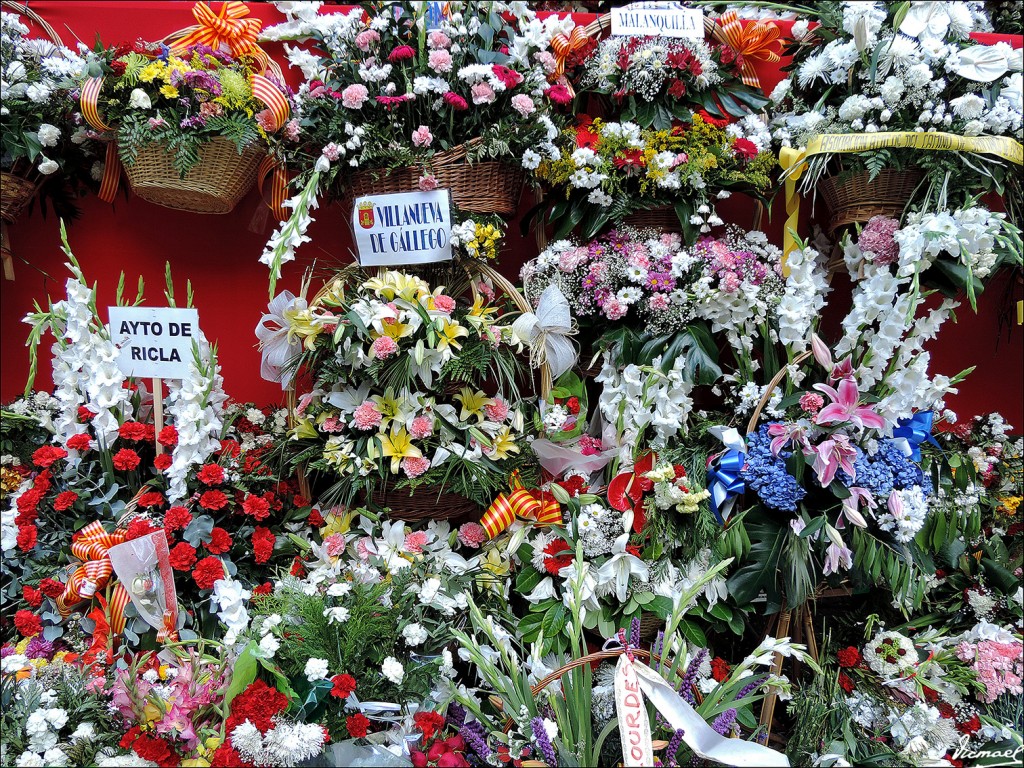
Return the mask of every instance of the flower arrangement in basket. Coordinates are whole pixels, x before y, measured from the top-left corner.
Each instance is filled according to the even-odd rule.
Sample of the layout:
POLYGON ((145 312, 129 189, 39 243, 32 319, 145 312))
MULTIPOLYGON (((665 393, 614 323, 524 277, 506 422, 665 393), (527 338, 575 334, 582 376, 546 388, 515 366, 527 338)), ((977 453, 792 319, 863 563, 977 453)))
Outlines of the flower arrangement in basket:
POLYGON ((391 508, 391 515, 407 519, 457 517, 471 512, 507 488, 513 471, 528 464, 523 448, 524 420, 519 401, 519 380, 524 367, 519 355, 524 345, 511 328, 511 314, 486 283, 473 283, 473 304, 455 298, 460 292, 454 284, 452 294, 410 273, 385 271, 373 278, 352 268, 328 284, 310 304, 284 293, 276 299, 259 327, 265 362, 277 360, 283 364, 285 381, 296 373, 311 377, 313 389, 300 397, 295 412, 296 423, 287 450, 290 462, 331 481, 321 497, 332 503, 351 504, 360 493, 371 506, 391 508))
MULTIPOLYGON (((987 47, 969 40, 971 31, 990 28, 984 8, 950 1, 936 8, 867 1, 863 3, 821 3, 807 10, 816 25, 812 30, 805 19, 794 24, 789 77, 773 91, 775 138, 785 147, 801 147, 818 134, 930 133, 939 132, 966 137, 1004 137, 1020 141, 1022 126, 1021 78, 1018 55, 1003 41, 987 47)), ((1020 220, 1019 158, 966 147, 963 151, 930 151, 928 146, 884 146, 864 151, 826 151, 809 156, 798 185, 801 192, 820 191, 828 210, 828 231, 880 215, 899 218, 906 208, 933 211, 958 207, 981 190, 1003 193, 1012 219, 1020 220)))
MULTIPOLYGON (((465 245, 479 236, 483 227, 502 227, 502 219, 517 212, 526 158, 539 150, 547 156, 556 155, 553 143, 564 120, 555 110, 571 98, 566 87, 558 82, 559 70, 551 39, 572 30, 571 17, 540 19, 524 4, 403 2, 373 3, 364 9, 320 15, 299 10, 288 22, 265 30, 267 39, 312 41, 312 49, 289 47, 289 59, 307 78, 295 96, 301 131, 299 143, 284 150, 284 160, 299 172, 298 185, 306 190, 297 197, 293 218, 268 246, 267 262, 275 270, 291 259, 294 244, 285 237, 288 231, 304 232, 310 201, 318 194, 342 199, 349 216, 353 199, 362 195, 448 188, 458 221, 469 228, 452 245, 465 245)), ((495 252, 472 255, 494 258, 495 252)))
POLYGON ((0 110, 0 148, 0 187, 2 191, 0 214, 5 225, 13 223, 32 200, 41 184, 70 160, 84 155, 72 140, 76 127, 70 94, 85 65, 78 54, 65 47, 52 28, 38 15, 21 4, 4 2, 0 23, 0 52, 3 62, 2 78, 3 106, 0 110), (21 22, 22 16, 41 28, 49 38, 28 38, 30 28, 21 22))
MULTIPOLYGON (((543 217, 554 226, 555 237, 564 237, 577 226, 583 238, 591 239, 607 227, 630 221, 630 215, 660 210, 669 212, 655 219, 662 229, 683 232, 685 243, 693 243, 697 236, 724 222, 714 211, 714 201, 740 191, 760 198, 771 186, 771 172, 776 163, 767 126, 758 116, 750 115, 731 125, 695 114, 688 122, 665 129, 645 128, 634 122, 614 122, 581 114, 575 127, 562 132, 556 143, 561 156, 551 160, 530 149, 523 160, 552 189, 543 217)), ((641 227, 649 221, 634 220, 641 227)))
MULTIPOLYGON (((201 26, 173 34, 162 42, 148 43, 140 41, 97 50, 89 63, 89 77, 82 85, 82 115, 103 140, 116 142, 110 145, 101 197, 112 201, 122 164, 135 194, 164 207, 203 213, 229 213, 254 184, 258 167, 267 155, 268 142, 295 139, 298 125, 288 119, 289 107, 278 67, 252 42, 260 25, 242 26, 223 37, 211 27, 217 20, 203 3, 198 3, 194 12, 201 26), (230 43, 228 50, 221 49, 221 41, 230 43), (269 66, 271 77, 261 75, 269 66)), ((241 3, 226 3, 236 15, 248 12, 241 3)), ((244 20, 233 17, 231 23, 241 25, 244 20)))

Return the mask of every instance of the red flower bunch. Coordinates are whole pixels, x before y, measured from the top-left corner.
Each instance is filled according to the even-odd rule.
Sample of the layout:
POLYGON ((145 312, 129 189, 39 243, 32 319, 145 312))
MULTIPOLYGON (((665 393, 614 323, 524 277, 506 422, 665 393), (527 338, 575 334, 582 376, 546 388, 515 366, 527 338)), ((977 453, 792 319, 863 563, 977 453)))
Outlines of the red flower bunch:
POLYGON ((155 468, 159 471, 163 472, 170 468, 173 462, 171 455, 164 453, 156 456, 153 463, 155 468))
POLYGON ((837 652, 837 658, 840 666, 846 668, 857 667, 863 659, 860 652, 856 647, 850 646, 837 652))
POLYGON ((347 717, 345 722, 346 728, 351 737, 356 738, 362 738, 367 735, 370 723, 369 719, 359 712, 347 717))
POLYGON ((78 499, 79 498, 78 494, 73 491, 64 491, 57 495, 56 499, 54 500, 53 507, 55 511, 65 511, 71 508, 78 499))
POLYGON ((180 764, 181 756, 173 750, 167 742, 162 739, 143 733, 138 726, 133 726, 122 738, 119 745, 124 749, 131 749, 141 758, 157 764, 162 768, 175 768, 180 764))
POLYGON ((254 531, 252 538, 253 550, 256 563, 261 564, 266 563, 271 557, 276 540, 275 536, 268 528, 261 526, 257 526, 254 531))
POLYGON ((333 685, 330 695, 336 698, 342 699, 346 699, 355 691, 357 683, 354 677, 348 674, 340 674, 330 678, 333 685))
POLYGON ((48 468, 55 462, 68 456, 67 451, 56 446, 44 445, 36 450, 32 456, 33 464, 41 468, 48 468))
POLYGON ((565 540, 555 538, 544 550, 545 557, 543 562, 544 568, 548 573, 554 576, 563 568, 570 566, 575 561, 569 545, 565 540))
POLYGON ((261 521, 268 517, 270 512, 270 505, 266 498, 250 494, 247 495, 242 503, 242 512, 258 521, 261 521))
POLYGON ((444 716, 437 712, 420 710, 413 717, 414 726, 423 733, 423 739, 424 743, 431 741, 439 730, 443 728, 445 724, 445 720, 444 716))
POLYGON ((118 431, 120 437, 128 441, 136 442, 153 440, 155 436, 155 426, 134 421, 130 421, 121 425, 118 431))
POLYGON ((203 466, 197 474, 197 479, 202 483, 206 485, 218 485, 222 483, 225 477, 223 468, 219 464, 209 463, 203 466))
POLYGON ((264 681, 257 679, 231 701, 230 712, 225 724, 225 730, 229 736, 236 727, 249 720, 262 734, 273 728, 273 718, 288 707, 288 698, 275 688, 267 685, 264 681))
POLYGON ((92 441, 88 434, 80 433, 73 436, 67 440, 66 445, 68 449, 77 451, 83 453, 90 450, 92 441))
POLYGON ((425 768, 429 766, 436 766, 440 768, 467 768, 470 764, 465 757, 466 747, 465 742, 461 736, 455 735, 447 739, 434 741, 426 751, 412 750, 410 757, 414 768, 425 768))
POLYGON ((136 469, 139 465, 141 460, 137 452, 131 449, 124 448, 118 451, 113 457, 113 465, 115 469, 122 471, 128 471, 136 469))
POLYGON ((42 623, 39 617, 29 610, 20 610, 15 613, 14 620, 14 624, 19 633, 24 637, 31 637, 42 633, 42 623))
POLYGON ((728 679, 731 669, 729 665, 723 658, 715 656, 711 663, 711 670, 712 678, 717 682, 721 683, 728 679))
POLYGON ((215 582, 224 578, 225 574, 223 563, 218 557, 209 556, 201 560, 197 563, 193 572, 193 577, 199 588, 205 590, 212 589, 215 582))
POLYGON ((59 597, 64 592, 64 584, 48 577, 42 580, 39 585, 39 589, 48 597, 53 598, 59 597))
POLYGON ((194 547, 186 542, 181 542, 176 545, 170 550, 169 557, 169 561, 171 565, 175 570, 184 571, 189 571, 196 564, 197 558, 196 551, 194 547))

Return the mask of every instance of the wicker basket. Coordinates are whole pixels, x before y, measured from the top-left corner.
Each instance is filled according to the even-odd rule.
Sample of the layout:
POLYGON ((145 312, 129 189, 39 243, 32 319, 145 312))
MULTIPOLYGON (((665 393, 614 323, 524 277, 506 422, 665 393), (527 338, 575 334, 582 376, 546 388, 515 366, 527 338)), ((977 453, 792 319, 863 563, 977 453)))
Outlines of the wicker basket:
POLYGON ((199 162, 182 178, 173 164, 173 157, 162 144, 154 143, 140 149, 133 165, 125 164, 125 170, 134 193, 144 200, 169 208, 199 213, 229 214, 255 183, 259 163, 266 154, 266 148, 260 143, 248 144, 240 154, 234 142, 224 137, 215 137, 201 147, 199 162))
POLYGON ((388 518, 410 522, 433 520, 449 520, 463 522, 480 519, 481 511, 480 506, 468 498, 445 491, 443 487, 424 487, 417 489, 412 493, 407 489, 397 489, 394 482, 389 479, 371 493, 368 500, 375 506, 389 509, 388 518))
POLYGON ((652 209, 637 211, 629 215, 621 223, 625 225, 642 229, 653 229, 661 233, 681 232, 681 226, 674 208, 670 206, 660 206, 652 209))
POLYGON ((24 210, 34 197, 39 187, 38 183, 11 173, 3 172, 0 175, 0 216, 5 223, 12 224, 18 219, 24 210))
POLYGON ((461 210, 471 213, 511 216, 517 212, 524 183, 523 169, 508 163, 488 160, 469 163, 466 159, 471 142, 434 155, 427 167, 402 167, 389 172, 381 169, 369 169, 356 172, 348 180, 343 200, 346 212, 350 212, 355 199, 363 196, 414 191, 418 189, 420 177, 429 172, 436 178, 439 188, 448 188, 452 204, 461 210))
POLYGON ((817 184, 817 190, 822 196, 828 209, 830 217, 826 229, 831 234, 844 225, 866 222, 876 215, 881 215, 899 218, 915 189, 924 175, 918 170, 883 170, 872 180, 868 171, 845 173, 825 178, 817 184))

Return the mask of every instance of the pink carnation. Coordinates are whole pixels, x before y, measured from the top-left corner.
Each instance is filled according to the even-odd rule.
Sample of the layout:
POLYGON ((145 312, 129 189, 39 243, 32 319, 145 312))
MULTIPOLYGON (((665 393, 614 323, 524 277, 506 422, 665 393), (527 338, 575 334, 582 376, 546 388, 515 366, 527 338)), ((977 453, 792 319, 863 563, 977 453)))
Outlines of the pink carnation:
POLYGON ((392 356, 398 352, 398 345, 390 336, 381 336, 374 340, 371 346, 371 353, 373 357, 383 360, 392 356))
POLYGON ((346 87, 342 92, 342 103, 346 108, 355 109, 360 109, 368 98, 369 94, 368 90, 364 85, 358 84, 353 84, 346 87))
POLYGON ((509 406, 499 397, 495 397, 493 402, 484 407, 485 414, 490 421, 497 422, 501 422, 505 420, 509 412, 509 406))
POLYGON ((289 141, 294 142, 298 140, 301 133, 301 129, 299 121, 294 118, 287 121, 283 127, 282 131, 285 139, 289 141))
POLYGON ((324 543, 327 555, 331 557, 335 557, 341 555, 344 551, 346 544, 344 535, 340 533, 335 533, 325 538, 324 543))
POLYGON ((459 527, 458 534, 458 540, 464 545, 468 547, 477 548, 487 541, 488 537, 485 529, 479 523, 468 522, 459 527))
POLYGON ((457 111, 463 111, 468 109, 468 104, 464 98, 452 91, 450 91, 444 94, 443 99, 457 111))
POLYGON ((402 468, 410 479, 420 476, 430 468, 430 459, 419 457, 409 457, 404 459, 401 464, 402 468))
POLYGON ((395 63, 409 60, 414 58, 416 54, 415 49, 407 45, 401 45, 393 49, 388 57, 390 62, 395 63))
POLYGON ((354 411, 353 418, 354 425, 358 430, 368 431, 376 428, 381 422, 383 418, 382 414, 376 409, 374 404, 370 402, 365 402, 354 411))
POLYGON ((824 406, 824 400, 822 396, 816 393, 809 392, 802 395, 799 400, 799 405, 804 412, 811 414, 815 414, 824 406))
POLYGON ((663 293, 654 293, 649 299, 648 303, 651 310, 658 311, 664 311, 668 309, 670 304, 668 297, 663 293))
POLYGON ((547 51, 541 51, 534 54, 534 60, 544 69, 547 74, 553 73, 557 67, 557 62, 553 54, 547 51))
POLYGON ((375 30, 369 29, 361 32, 356 36, 355 41, 356 47, 365 52, 369 50, 372 45, 380 41, 380 34, 375 30))
POLYGON ((524 94, 519 94, 512 97, 511 104, 516 111, 521 115, 525 117, 533 113, 536 109, 533 100, 528 96, 524 94))
POLYGON ((413 145, 417 147, 428 147, 431 145, 433 138, 432 134, 428 127, 424 125, 420 125, 417 129, 413 131, 411 136, 413 145))
POLYGON ((559 269, 564 272, 571 272, 587 261, 587 249, 583 248, 575 248, 564 252, 559 255, 559 269))
POLYGON ((425 174, 420 177, 418 181, 418 188, 422 191, 431 191, 437 189, 439 185, 439 183, 435 176, 431 174, 425 174))
POLYGON ((888 265, 898 261, 900 249, 894 238, 895 233, 899 228, 899 222, 893 218, 879 215, 871 218, 861 234, 857 242, 863 252, 872 254, 872 262, 878 265, 888 265))
POLYGON ((341 420, 333 416, 327 418, 320 427, 321 431, 328 433, 339 433, 344 431, 345 425, 341 420))
POLYGON ((455 301, 452 297, 442 294, 440 294, 434 298, 434 305, 436 310, 449 314, 455 309, 455 301))
POLYGON ((600 438, 593 437, 588 435, 584 435, 579 438, 579 446, 582 455, 587 456, 595 455, 601 452, 602 448, 602 444, 600 438))
POLYGON ((415 531, 409 533, 405 536, 403 548, 408 552, 413 553, 421 553, 429 541, 427 533, 423 531, 415 531))
POLYGON ((446 49, 450 47, 451 41, 449 37, 442 32, 434 30, 428 35, 428 47, 432 49, 446 49))
POLYGON ((322 155, 332 162, 339 160, 341 156, 341 149, 335 142, 330 142, 322 148, 322 155))
POLYGON ((275 114, 269 109, 264 109, 256 114, 255 118, 258 125, 264 132, 270 133, 274 131, 275 127, 275 114))
POLYGON ((473 85, 471 89, 472 96, 472 100, 475 105, 489 104, 494 102, 496 98, 495 93, 489 84, 481 82, 473 85))
POLYGON ((428 56, 428 65, 430 69, 438 73, 446 73, 451 71, 453 66, 452 57, 448 51, 444 50, 431 50, 428 56))
POLYGON ((433 431, 433 423, 432 419, 426 416, 419 416, 414 418, 410 426, 410 435, 415 439, 423 439, 431 435, 433 431))
POLYGON ((611 320, 617 320, 622 318, 628 312, 628 307, 619 302, 617 299, 611 298, 605 303, 603 309, 606 317, 611 320))
POLYGON ((364 536, 357 541, 355 547, 357 556, 362 560, 368 560, 372 555, 376 554, 375 550, 373 546, 372 538, 364 536))

